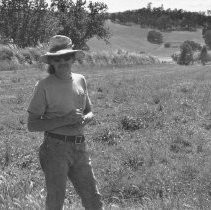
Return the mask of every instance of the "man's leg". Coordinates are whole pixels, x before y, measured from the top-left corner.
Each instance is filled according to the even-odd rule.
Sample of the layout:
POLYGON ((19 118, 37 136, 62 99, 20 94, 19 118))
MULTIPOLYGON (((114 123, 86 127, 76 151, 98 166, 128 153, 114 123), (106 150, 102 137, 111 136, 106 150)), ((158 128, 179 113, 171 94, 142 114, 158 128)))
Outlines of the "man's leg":
POLYGON ((40 153, 39 153, 41 165, 45 175, 46 187, 47 192, 46 205, 46 210, 62 210, 63 206, 66 188, 66 183, 68 168, 67 164, 64 158, 63 157, 64 152, 61 145, 56 145, 54 141, 56 140, 52 139, 51 138, 52 142, 46 145, 41 145, 40 149, 40 153))
POLYGON ((72 183, 75 189, 81 198, 82 200, 82 204, 85 208, 87 210, 103 210, 103 204, 101 200, 101 196, 98 190, 96 185, 96 181, 93 173, 90 159, 85 151, 83 152, 79 151, 78 155, 78 159, 69 170, 68 172, 68 176, 72 183))

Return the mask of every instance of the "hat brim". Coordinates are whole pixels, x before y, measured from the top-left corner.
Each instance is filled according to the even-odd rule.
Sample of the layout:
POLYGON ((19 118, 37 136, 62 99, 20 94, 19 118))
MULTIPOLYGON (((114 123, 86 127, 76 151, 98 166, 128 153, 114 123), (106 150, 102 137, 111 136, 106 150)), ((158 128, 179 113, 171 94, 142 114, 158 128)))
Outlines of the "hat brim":
POLYGON ((54 52, 48 52, 45 54, 41 56, 41 61, 47 64, 49 64, 49 59, 47 58, 51 57, 64 55, 69 54, 75 54, 75 56, 78 61, 79 58, 79 60, 84 58, 85 56, 84 52, 81 50, 80 50, 65 49, 61 50, 54 52))

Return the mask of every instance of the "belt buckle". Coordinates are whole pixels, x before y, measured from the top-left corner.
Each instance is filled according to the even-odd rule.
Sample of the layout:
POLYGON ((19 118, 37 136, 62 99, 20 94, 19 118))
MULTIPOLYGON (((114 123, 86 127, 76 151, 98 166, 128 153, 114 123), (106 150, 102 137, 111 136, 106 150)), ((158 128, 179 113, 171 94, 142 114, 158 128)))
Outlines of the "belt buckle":
POLYGON ((75 144, 81 144, 83 141, 83 136, 76 136, 75 139, 75 144))

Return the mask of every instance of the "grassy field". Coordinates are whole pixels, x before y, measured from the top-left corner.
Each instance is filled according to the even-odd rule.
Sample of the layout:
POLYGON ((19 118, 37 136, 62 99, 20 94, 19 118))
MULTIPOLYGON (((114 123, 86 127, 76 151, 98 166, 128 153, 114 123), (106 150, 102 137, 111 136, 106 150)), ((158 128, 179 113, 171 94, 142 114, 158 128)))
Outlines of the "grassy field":
MULTIPOLYGON (((93 105, 93 110, 96 116, 95 121, 88 125, 86 129, 87 142, 96 176, 99 182, 99 187, 106 205, 108 209, 147 209, 154 210, 191 209, 196 210, 201 209, 206 210, 211 209, 211 145, 210 141, 211 117, 211 75, 210 66, 147 65, 119 68, 75 68, 75 72, 83 73, 87 79, 89 92, 93 105)), ((37 153, 43 138, 42 133, 28 133, 26 125, 27 114, 26 110, 36 81, 48 75, 42 70, 29 68, 24 70, 1 72, 0 79, 0 102, 1 110, 0 128, 1 134, 0 139, 0 209, 43 209, 45 200, 44 177, 39 164, 37 153)), ((65 209, 81 209, 80 202, 71 184, 68 184, 65 202, 65 209)))
MULTIPOLYGON (((138 25, 127 26, 114 23, 108 21, 107 24, 110 29, 112 36, 110 40, 110 45, 106 45, 102 40, 98 40, 94 38, 88 41, 88 45, 89 45, 91 50, 96 51, 112 51, 118 49, 123 49, 129 51, 143 52, 151 54, 160 57, 170 57, 175 51, 179 51, 179 46, 176 48, 166 48, 162 45, 153 44, 147 41, 147 34, 151 29, 146 28, 142 28, 138 25)), ((187 40, 194 41, 200 44, 204 45, 204 41, 202 35, 201 29, 199 29, 195 32, 181 31, 166 32, 162 32, 163 38, 164 43, 169 42, 183 42, 187 40)))

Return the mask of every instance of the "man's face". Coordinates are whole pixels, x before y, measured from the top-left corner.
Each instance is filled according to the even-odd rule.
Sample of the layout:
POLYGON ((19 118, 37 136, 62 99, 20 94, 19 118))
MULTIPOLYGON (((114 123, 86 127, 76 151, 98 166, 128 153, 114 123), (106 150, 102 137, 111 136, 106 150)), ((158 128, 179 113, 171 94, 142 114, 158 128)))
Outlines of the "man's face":
POLYGON ((71 67, 75 60, 75 55, 73 54, 65 54, 67 55, 54 56, 53 55, 50 59, 51 66, 52 64, 57 72, 58 70, 60 73, 64 72, 62 73, 69 72, 71 69, 71 67))

